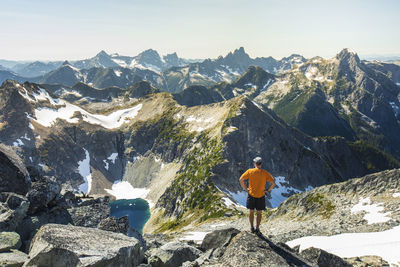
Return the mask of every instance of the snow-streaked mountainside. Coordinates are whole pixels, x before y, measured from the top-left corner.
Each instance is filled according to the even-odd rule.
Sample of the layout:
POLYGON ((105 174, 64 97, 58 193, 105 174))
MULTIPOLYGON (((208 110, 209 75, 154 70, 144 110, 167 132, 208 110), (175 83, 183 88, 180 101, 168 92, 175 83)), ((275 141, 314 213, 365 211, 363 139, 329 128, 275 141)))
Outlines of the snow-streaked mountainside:
MULTIPOLYGON (((277 179, 277 188, 268 199, 269 207, 276 207, 290 195, 325 184, 344 180, 371 172, 371 165, 378 170, 399 166, 397 161, 375 149, 360 152, 357 143, 351 144, 340 138, 324 139, 312 138, 290 127, 270 110, 250 100, 251 94, 234 97, 229 100, 221 100, 216 103, 186 105, 187 99, 196 98, 196 94, 179 98, 175 95, 154 91, 149 83, 139 83, 130 89, 97 101, 90 101, 84 94, 96 89, 85 87, 72 89, 6 81, 1 88, 0 139, 2 143, 16 147, 27 165, 36 167, 41 172, 54 176, 65 187, 93 194, 108 194, 119 196, 118 191, 123 188, 121 182, 129 182, 132 186, 131 192, 146 192, 145 196, 162 214, 180 218, 183 214, 205 209, 218 214, 227 210, 236 210, 238 205, 244 205, 244 193, 236 180, 249 165, 249 161, 258 154, 266 159, 265 166, 277 179), (72 104, 65 92, 69 91, 75 96, 72 104), (369 153, 368 161, 363 160, 359 153, 369 153), (187 187, 188 181, 193 186, 187 187)), ((236 82, 236 86, 244 86, 254 94, 261 87, 261 92, 278 78, 272 75, 265 75, 256 68, 252 68, 236 82), (248 79, 253 79, 253 85, 249 86, 248 79)), ((120 193, 131 196, 135 193, 120 193)))

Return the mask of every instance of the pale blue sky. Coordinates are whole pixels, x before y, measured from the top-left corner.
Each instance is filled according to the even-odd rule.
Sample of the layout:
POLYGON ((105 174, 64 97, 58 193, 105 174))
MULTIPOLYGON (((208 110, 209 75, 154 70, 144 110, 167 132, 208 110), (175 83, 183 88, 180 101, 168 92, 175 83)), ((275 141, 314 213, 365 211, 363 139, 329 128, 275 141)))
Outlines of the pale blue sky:
POLYGON ((51 60, 78 59, 92 57, 104 48, 105 52, 133 56, 148 48, 156 49, 161 54, 177 52, 179 56, 189 58, 215 58, 243 45, 251 57, 264 56, 271 56, 278 58, 296 53, 309 57, 315 56, 332 57, 343 48, 348 47, 360 54, 374 54, 387 55, 400 54, 400 32, 399 28, 400 0, 337 0, 333 1, 313 0, 230 0, 116 0, 112 1, 98 0, 0 0, 0 59, 34 59, 51 60))

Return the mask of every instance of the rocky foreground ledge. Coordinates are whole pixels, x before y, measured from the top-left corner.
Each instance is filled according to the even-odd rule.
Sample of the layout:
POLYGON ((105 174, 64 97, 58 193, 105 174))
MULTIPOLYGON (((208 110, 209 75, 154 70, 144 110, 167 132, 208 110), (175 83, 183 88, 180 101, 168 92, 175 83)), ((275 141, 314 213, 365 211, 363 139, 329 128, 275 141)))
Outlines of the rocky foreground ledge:
MULTIPOLYGON (((206 235, 200 246, 192 242, 170 241, 163 235, 146 235, 146 245, 134 237, 129 237, 121 233, 116 233, 95 228, 82 227, 69 225, 47 224, 39 229, 32 241, 28 255, 15 250, 20 242, 18 235, 8 239, 13 240, 6 249, 2 244, 3 251, 0 255, 0 266, 55 266, 59 267, 90 266, 115 266, 168 267, 183 266, 187 267, 206 266, 291 266, 353 266, 342 259, 319 249, 311 248, 298 253, 280 242, 276 244, 262 235, 258 236, 247 231, 240 231, 234 228, 228 228, 214 231, 206 235)), ((4 243, 4 238, 0 241, 4 243)))

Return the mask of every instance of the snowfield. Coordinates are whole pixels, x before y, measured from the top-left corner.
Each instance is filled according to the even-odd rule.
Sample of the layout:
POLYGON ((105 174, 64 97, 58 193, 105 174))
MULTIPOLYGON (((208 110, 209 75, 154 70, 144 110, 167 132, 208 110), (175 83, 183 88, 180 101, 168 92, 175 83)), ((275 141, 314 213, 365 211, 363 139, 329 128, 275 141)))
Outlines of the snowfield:
POLYGON ((92 177, 90 166, 90 156, 89 152, 85 149, 84 149, 86 158, 81 161, 78 162, 78 171, 79 173, 83 178, 85 182, 79 186, 79 191, 81 191, 87 194, 89 193, 91 189, 92 177))
POLYGON ((150 208, 154 206, 154 204, 146 198, 148 194, 150 191, 150 189, 144 188, 134 188, 129 182, 125 181, 117 180, 113 184, 111 189, 105 189, 105 191, 114 196, 117 200, 120 199, 132 199, 141 198, 146 200, 149 204, 150 208))
POLYGON ((352 257, 372 255, 380 256, 391 264, 400 264, 400 226, 398 226, 386 231, 366 233, 348 233, 330 236, 310 236, 297 239, 285 243, 292 248, 300 244, 300 251, 311 247, 319 248, 339 256, 340 257, 352 257))
POLYGON ((71 123, 78 123, 79 119, 71 117, 77 112, 81 113, 83 120, 91 124, 99 125, 105 128, 110 129, 119 128, 126 120, 134 118, 138 113, 142 107, 142 103, 130 108, 118 110, 108 115, 92 114, 77 106, 63 100, 52 98, 45 89, 40 89, 40 94, 33 94, 34 98, 30 97, 25 89, 25 93, 19 93, 31 102, 44 101, 49 101, 56 108, 38 107, 35 110, 36 119, 32 119, 31 115, 27 114, 28 118, 33 120, 46 127, 50 127, 59 118, 71 123))

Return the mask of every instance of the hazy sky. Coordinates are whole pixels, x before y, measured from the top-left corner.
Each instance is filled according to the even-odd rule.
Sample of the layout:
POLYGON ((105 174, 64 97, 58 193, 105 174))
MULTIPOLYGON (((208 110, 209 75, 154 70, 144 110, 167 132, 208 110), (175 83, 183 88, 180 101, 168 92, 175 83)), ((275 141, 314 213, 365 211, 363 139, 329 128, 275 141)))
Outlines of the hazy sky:
POLYGON ((332 57, 343 48, 348 47, 360 54, 374 54, 387 55, 400 54, 400 29, 399 24, 400 0, 336 0, 332 1, 316 0, 135 0, 0 0, 0 59, 35 59, 50 60, 79 59, 91 57, 103 49, 107 52, 133 56, 146 49, 153 48, 163 55, 176 51, 179 56, 189 58, 215 58, 243 45, 251 57, 264 56, 272 56, 278 58, 296 53, 309 57, 315 56, 332 57))

